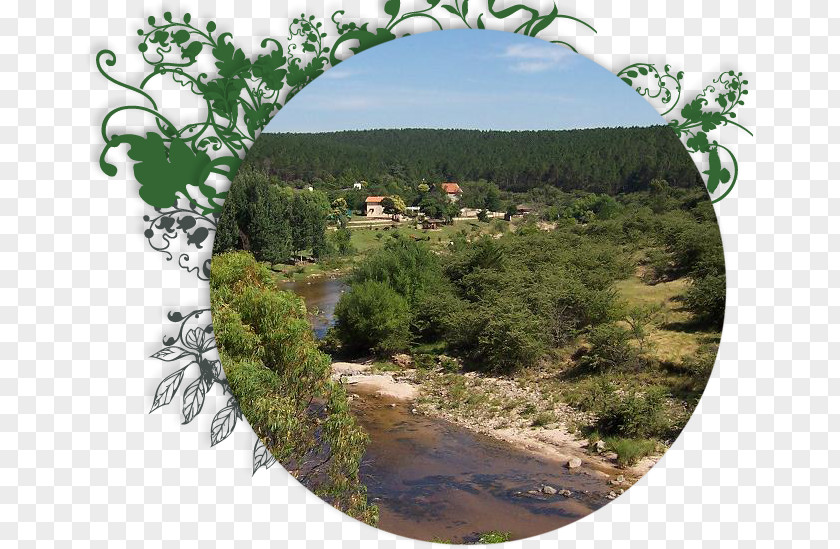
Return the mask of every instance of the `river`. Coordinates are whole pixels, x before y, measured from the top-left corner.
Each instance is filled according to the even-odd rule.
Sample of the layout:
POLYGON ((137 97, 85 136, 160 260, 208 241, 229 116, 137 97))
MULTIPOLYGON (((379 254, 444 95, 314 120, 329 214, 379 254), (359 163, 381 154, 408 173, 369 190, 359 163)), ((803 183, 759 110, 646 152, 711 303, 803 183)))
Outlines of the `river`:
MULTIPOLYGON (((605 497, 609 490, 604 478, 583 468, 571 471, 558 461, 541 458, 503 442, 440 419, 412 413, 410 405, 357 392, 352 407, 354 415, 371 438, 360 468, 361 479, 368 489, 368 497, 380 510, 379 528, 397 534, 421 540, 449 540, 454 543, 475 542, 481 533, 493 530, 509 532, 515 540, 553 530, 581 518, 610 501, 605 497), (532 493, 546 484, 558 490, 569 490, 571 495, 532 493)), ((311 310, 318 309, 321 313, 313 318, 313 331, 323 334, 331 323, 335 305, 345 287, 340 280, 323 279, 306 282, 286 283, 281 287, 300 293, 311 310)))
POLYGON ((294 292, 303 298, 310 313, 310 322, 317 338, 322 339, 334 322, 334 310, 346 286, 340 278, 316 278, 318 279, 284 282, 279 284, 279 288, 294 292))

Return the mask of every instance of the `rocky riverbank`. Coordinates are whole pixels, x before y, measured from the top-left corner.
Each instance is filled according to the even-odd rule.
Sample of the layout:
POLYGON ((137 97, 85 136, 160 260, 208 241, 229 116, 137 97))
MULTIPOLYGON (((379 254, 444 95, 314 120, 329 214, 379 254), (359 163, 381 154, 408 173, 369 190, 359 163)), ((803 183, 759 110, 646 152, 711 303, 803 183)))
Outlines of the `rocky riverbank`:
MULTIPOLYGON (((600 477, 614 486, 614 498, 631 485, 655 464, 659 456, 645 458, 632 467, 620 469, 615 465, 615 455, 605 450, 602 443, 593 443, 576 435, 574 427, 581 419, 579 413, 561 403, 550 403, 551 414, 549 419, 546 405, 538 392, 519 380, 466 373, 447 373, 438 369, 416 369, 407 355, 397 355, 393 361, 396 368, 392 371, 383 371, 380 363, 369 361, 332 363, 333 378, 345 384, 351 394, 360 392, 382 398, 384 402, 402 401, 411 403, 412 413, 439 418, 492 437, 542 457, 563 462, 568 469, 579 469, 591 475, 600 477), (545 411, 539 413, 521 413, 538 407, 545 411)), ((551 493, 539 491, 535 494, 523 493, 523 497, 543 497, 551 493)))

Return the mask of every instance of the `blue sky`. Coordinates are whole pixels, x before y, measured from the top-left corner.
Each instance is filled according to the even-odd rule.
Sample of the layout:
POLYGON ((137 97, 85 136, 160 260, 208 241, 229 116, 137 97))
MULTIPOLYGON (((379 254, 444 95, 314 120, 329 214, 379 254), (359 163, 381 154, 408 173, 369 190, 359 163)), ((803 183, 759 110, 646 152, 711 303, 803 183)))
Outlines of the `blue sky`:
POLYGON ((562 46, 537 39, 500 31, 446 30, 425 33, 388 42, 356 55, 328 70, 289 101, 266 127, 268 132, 315 132, 383 128, 448 128, 510 130, 564 129, 613 126, 646 126, 665 123, 653 107, 620 79, 594 62, 562 46))

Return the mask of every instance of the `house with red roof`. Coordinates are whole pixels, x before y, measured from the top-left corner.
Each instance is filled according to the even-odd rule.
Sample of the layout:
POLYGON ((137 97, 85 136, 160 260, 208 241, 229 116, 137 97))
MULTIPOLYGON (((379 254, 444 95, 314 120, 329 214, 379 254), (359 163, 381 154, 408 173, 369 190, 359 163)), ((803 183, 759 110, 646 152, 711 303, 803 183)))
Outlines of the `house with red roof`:
POLYGON ((389 217, 384 211, 382 204, 384 196, 368 196, 365 201, 365 215, 368 217, 389 217))
POLYGON ((462 190, 458 184, 454 182, 445 182, 440 185, 441 190, 446 194, 451 202, 456 202, 461 198, 462 190))

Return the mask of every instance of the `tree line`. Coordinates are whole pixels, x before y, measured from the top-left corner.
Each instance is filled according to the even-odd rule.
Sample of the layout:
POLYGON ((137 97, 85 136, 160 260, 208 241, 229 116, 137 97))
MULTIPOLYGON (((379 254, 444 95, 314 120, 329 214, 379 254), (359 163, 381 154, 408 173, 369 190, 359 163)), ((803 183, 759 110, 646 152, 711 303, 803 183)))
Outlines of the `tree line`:
POLYGON ((250 150, 245 163, 286 182, 320 180, 336 188, 349 186, 359 181, 387 182, 391 180, 409 182, 413 188, 418 184, 445 181, 492 181, 502 190, 520 192, 543 186, 608 194, 646 190, 651 179, 664 178, 674 187, 693 187, 702 182, 694 164, 684 147, 667 126, 582 129, 555 131, 503 131, 408 129, 350 131, 310 134, 264 134, 250 150))

